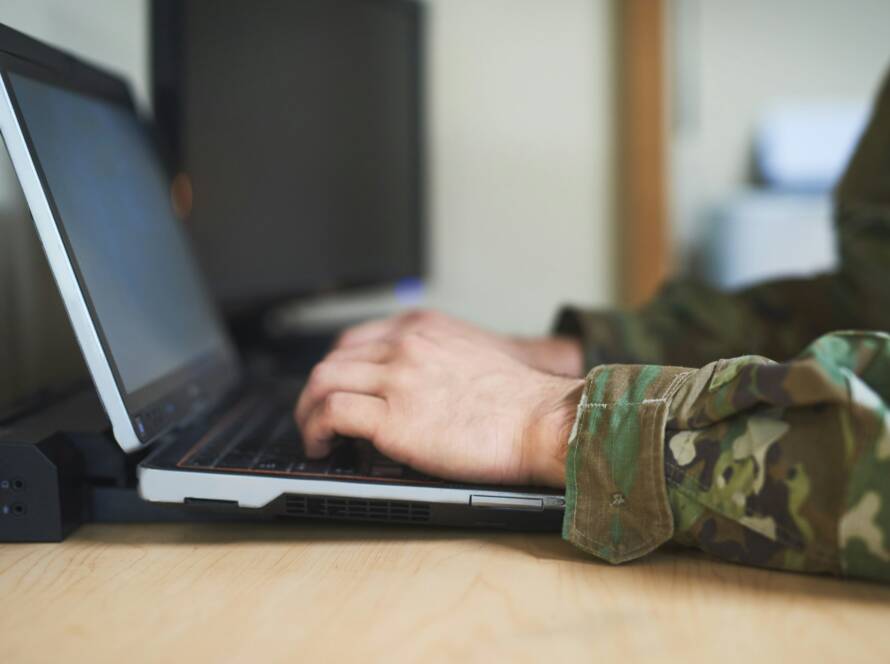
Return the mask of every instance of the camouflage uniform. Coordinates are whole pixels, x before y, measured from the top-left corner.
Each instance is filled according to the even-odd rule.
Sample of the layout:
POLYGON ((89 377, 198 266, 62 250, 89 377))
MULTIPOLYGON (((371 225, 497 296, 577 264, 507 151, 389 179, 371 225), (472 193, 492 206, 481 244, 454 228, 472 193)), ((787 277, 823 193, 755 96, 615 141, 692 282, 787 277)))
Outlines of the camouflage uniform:
POLYGON ((890 330, 890 220, 890 76, 878 99, 875 114, 835 194, 835 213, 842 263, 837 273, 812 279, 772 282, 735 294, 718 293, 693 283, 674 283, 641 311, 592 313, 569 309, 563 312, 557 330, 582 337, 591 368, 571 439, 567 468, 567 508, 563 537, 587 551, 615 563, 639 557, 671 539, 736 562, 802 571, 825 572, 890 581, 890 336, 882 332, 839 332, 835 330, 890 330))

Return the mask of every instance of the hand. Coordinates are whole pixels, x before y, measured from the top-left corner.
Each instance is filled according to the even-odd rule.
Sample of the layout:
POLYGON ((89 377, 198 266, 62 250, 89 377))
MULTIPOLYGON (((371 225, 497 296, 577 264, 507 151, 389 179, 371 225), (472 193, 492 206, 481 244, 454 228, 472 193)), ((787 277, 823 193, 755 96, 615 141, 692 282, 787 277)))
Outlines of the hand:
POLYGON ((336 435, 369 439, 386 456, 430 475, 461 481, 564 487, 567 444, 584 381, 550 375, 531 369, 508 355, 458 337, 411 333, 392 341, 379 340, 337 349, 315 368, 297 404, 295 416, 302 431, 307 455, 315 459, 329 453, 336 435))
POLYGON ((489 332, 471 324, 436 311, 418 310, 385 319, 371 321, 354 327, 346 331, 337 342, 335 349, 352 347, 375 341, 394 341, 406 335, 417 333, 461 337, 481 347, 486 347, 500 351, 529 366, 544 372, 577 377, 583 374, 583 353, 579 342, 569 337, 518 338, 489 332))

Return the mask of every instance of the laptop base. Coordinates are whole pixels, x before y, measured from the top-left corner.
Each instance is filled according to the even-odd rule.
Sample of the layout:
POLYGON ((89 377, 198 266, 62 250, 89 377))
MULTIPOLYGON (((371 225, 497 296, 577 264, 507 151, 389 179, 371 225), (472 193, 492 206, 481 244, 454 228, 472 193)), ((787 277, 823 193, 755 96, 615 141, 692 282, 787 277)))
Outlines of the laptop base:
POLYGON ((190 511, 202 515, 202 520, 225 521, 291 521, 295 523, 307 520, 396 524, 409 526, 466 528, 531 532, 559 532, 562 527, 562 512, 551 510, 535 512, 490 508, 476 508, 469 506, 428 502, 349 498, 316 495, 284 494, 263 508, 242 508, 234 501, 189 499, 183 504, 154 504, 156 513, 168 509, 181 516, 190 511))

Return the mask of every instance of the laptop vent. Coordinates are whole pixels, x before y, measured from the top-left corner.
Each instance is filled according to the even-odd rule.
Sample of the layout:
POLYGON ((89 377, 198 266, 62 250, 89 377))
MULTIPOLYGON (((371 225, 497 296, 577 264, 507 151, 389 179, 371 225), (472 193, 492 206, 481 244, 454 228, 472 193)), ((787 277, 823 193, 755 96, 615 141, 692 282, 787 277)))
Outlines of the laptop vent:
POLYGON ((285 502, 285 512, 286 516, 335 518, 410 523, 428 522, 430 518, 430 506, 424 503, 315 496, 287 496, 285 502))

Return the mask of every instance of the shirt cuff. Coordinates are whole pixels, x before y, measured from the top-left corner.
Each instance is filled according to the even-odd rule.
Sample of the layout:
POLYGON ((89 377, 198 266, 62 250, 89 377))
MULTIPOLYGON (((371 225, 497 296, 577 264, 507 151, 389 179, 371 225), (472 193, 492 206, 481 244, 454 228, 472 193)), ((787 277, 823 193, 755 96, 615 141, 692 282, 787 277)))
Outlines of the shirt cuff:
POLYGON ((569 442, 566 473, 566 509, 563 527, 563 537, 580 548, 611 563, 619 563, 645 555, 672 537, 674 525, 666 487, 664 464, 665 429, 671 397, 694 371, 680 368, 645 365, 610 365, 597 367, 589 373, 569 442))

